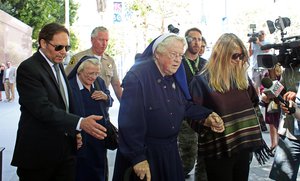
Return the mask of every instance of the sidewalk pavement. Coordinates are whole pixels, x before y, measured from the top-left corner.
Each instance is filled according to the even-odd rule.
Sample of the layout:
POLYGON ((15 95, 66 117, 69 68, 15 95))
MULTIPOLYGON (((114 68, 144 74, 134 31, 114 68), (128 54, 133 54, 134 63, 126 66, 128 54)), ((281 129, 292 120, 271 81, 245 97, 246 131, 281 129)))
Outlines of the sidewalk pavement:
MULTIPOLYGON (((18 178, 16 174, 16 168, 11 166, 10 164, 13 152, 15 142, 18 123, 20 115, 18 100, 18 95, 16 95, 16 100, 11 103, 4 102, 0 102, 0 120, 1 124, 0 129, 0 147, 5 147, 3 154, 3 166, 2 181, 18 181, 18 178)), ((269 160, 263 167, 259 165, 254 157, 250 169, 249 181, 268 181, 272 180, 268 178, 269 173, 273 160, 273 159, 269 160)), ((117 121, 119 104, 118 100, 114 97, 114 106, 110 110, 110 114, 113 125, 114 123, 117 127, 117 121)), ((110 181, 112 176, 114 166, 114 162, 116 151, 108 151, 109 169, 110 177, 110 181)), ((264 137, 267 144, 269 145, 270 142, 269 133, 263 133, 263 137, 264 137)), ((193 181, 194 179, 193 170, 191 176, 187 181, 193 181)), ((296 180, 300 181, 300 177, 296 180)))

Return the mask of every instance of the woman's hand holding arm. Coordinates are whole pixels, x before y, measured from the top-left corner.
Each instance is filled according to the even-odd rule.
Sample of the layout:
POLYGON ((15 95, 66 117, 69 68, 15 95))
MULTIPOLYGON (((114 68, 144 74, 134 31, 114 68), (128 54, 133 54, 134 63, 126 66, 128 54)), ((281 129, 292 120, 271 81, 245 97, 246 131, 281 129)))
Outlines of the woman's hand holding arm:
POLYGON ((206 119, 204 123, 204 126, 210 127, 212 130, 213 131, 219 133, 223 132, 225 130, 224 123, 222 119, 217 113, 213 112, 206 118, 206 119))

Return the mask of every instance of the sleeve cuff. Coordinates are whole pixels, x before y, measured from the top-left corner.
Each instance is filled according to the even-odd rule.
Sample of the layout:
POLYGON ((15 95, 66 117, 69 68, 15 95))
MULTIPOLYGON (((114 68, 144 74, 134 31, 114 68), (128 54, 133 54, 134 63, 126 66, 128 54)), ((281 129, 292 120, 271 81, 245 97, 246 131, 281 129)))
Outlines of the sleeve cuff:
POLYGON ((82 120, 84 119, 81 117, 78 122, 76 128, 77 131, 82 131, 82 129, 80 127, 82 120))
POLYGON ((131 162, 133 166, 140 162, 145 161, 143 160, 147 160, 146 156, 145 155, 142 155, 135 157, 131 162))

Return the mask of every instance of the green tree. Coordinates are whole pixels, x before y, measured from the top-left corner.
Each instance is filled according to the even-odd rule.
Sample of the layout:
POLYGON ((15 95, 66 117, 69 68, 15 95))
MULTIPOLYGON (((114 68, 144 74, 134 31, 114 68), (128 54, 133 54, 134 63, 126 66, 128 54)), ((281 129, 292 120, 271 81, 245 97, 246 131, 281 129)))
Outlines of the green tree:
MULTIPOLYGON (((37 42, 39 30, 46 24, 52 22, 56 22, 64 25, 65 19, 65 5, 64 0, 46 0, 48 1, 40 0, 1 0, 0 5, 0 9, 25 23, 33 28, 33 32, 32 36, 33 42, 33 47, 35 48, 39 47, 37 42)), ((70 13, 69 11, 70 17, 70 26, 77 20, 76 13, 77 15, 78 4, 73 0, 69 0, 70 13)), ((78 49, 78 40, 71 30, 70 32, 71 36, 70 41, 73 50, 78 49)))

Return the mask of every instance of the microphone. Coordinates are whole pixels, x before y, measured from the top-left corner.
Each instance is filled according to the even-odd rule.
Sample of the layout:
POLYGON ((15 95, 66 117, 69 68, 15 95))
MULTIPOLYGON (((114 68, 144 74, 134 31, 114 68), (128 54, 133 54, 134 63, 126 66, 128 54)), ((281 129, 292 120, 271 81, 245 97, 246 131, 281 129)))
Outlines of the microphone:
POLYGON ((295 108, 293 107, 289 107, 289 102, 283 99, 283 98, 280 94, 284 88, 284 86, 278 81, 273 81, 269 78, 266 77, 262 79, 261 82, 265 89, 264 92, 267 96, 267 97, 274 96, 287 107, 290 113, 291 114, 295 113, 295 108))

